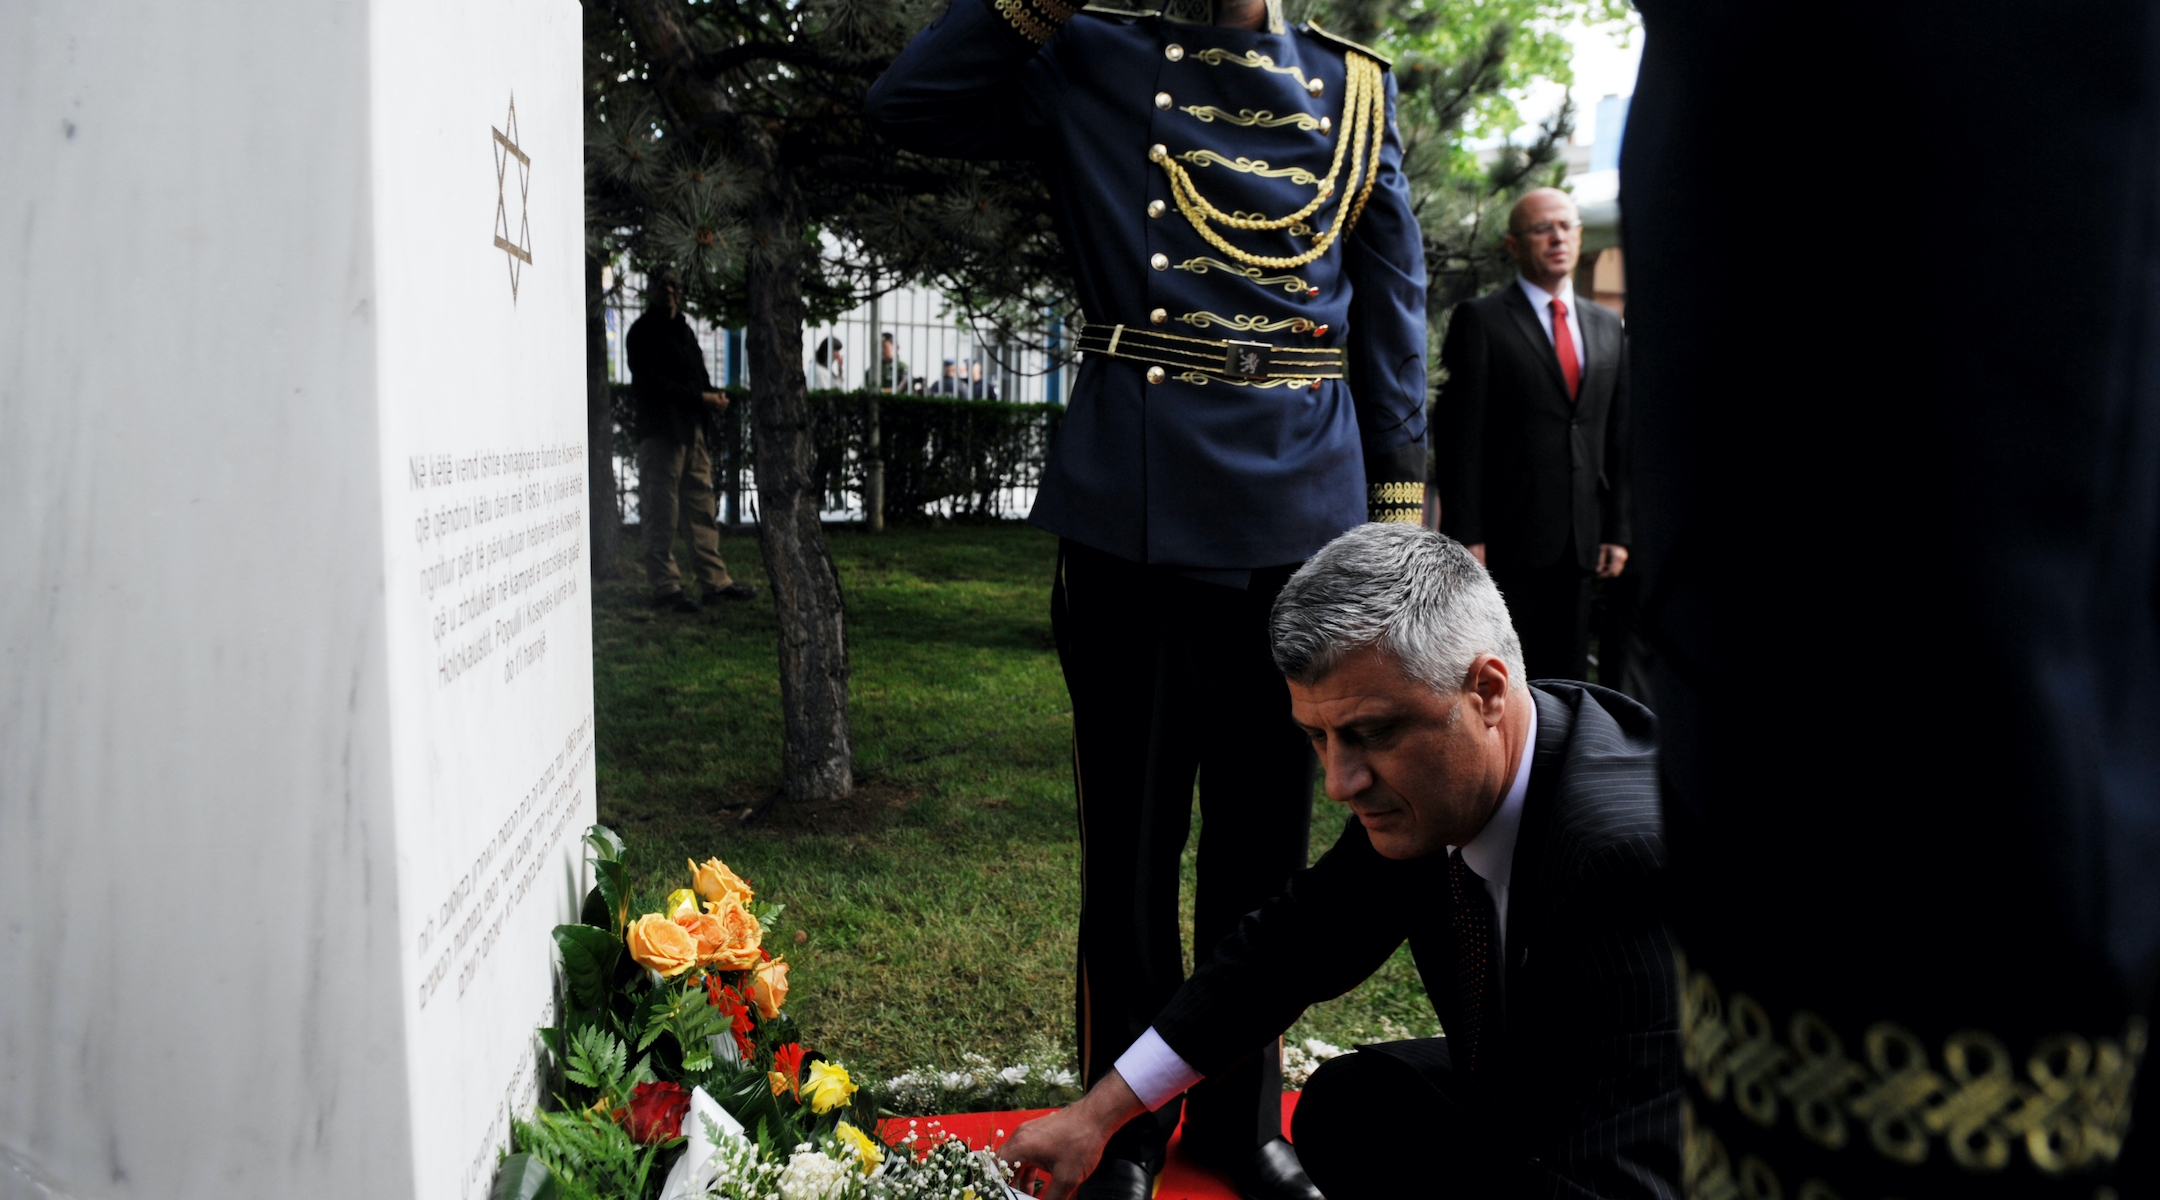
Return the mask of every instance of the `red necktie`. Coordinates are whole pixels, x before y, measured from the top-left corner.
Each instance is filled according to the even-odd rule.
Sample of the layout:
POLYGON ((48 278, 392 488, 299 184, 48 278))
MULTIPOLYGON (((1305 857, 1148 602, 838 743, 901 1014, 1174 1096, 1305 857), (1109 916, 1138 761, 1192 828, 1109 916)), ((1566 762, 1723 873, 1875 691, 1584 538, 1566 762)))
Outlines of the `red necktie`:
POLYGON ((1579 391, 1581 368, 1571 332, 1567 322, 1568 308, 1560 298, 1554 297, 1550 303, 1553 314, 1552 334, 1557 355, 1571 402, 1576 399, 1579 391))

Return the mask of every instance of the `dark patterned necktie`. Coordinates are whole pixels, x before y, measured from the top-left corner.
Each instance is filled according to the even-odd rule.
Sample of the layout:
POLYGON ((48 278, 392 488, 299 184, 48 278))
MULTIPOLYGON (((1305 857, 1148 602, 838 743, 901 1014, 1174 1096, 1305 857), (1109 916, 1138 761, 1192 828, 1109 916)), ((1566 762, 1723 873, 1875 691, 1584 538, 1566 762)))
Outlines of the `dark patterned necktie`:
POLYGON ((1475 1073, 1486 1034, 1487 997, 1492 973, 1495 908, 1484 882, 1463 860, 1459 850, 1449 851, 1448 878, 1451 900, 1451 924, 1455 946, 1455 998, 1450 1022, 1445 1030, 1454 1067, 1467 1073, 1475 1073))

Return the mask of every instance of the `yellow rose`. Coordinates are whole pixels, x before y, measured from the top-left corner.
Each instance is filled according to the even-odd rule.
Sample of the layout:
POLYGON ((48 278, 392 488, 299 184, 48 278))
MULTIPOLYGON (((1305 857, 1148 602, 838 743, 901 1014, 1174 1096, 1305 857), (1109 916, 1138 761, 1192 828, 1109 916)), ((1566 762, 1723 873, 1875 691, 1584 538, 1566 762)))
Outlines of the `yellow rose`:
POLYGON ((709 903, 722 903, 730 899, 745 906, 755 897, 751 887, 716 857, 708 859, 703 865, 689 862, 695 891, 709 903))
POLYGON ((834 1132, 844 1147, 853 1149, 861 1160, 863 1173, 868 1176, 884 1159, 884 1150, 876 1141, 848 1122, 840 1121, 834 1132))
POLYGON ((762 1018, 770 1019, 778 1015, 784 1005, 789 990, 788 965, 784 960, 774 960, 757 968, 749 984, 749 995, 762 1018))
POLYGON ((825 1060, 819 1060, 811 1064, 807 1078, 802 1084, 802 1096, 816 1114, 823 1114, 845 1105, 857 1090, 845 1068, 825 1060))
POLYGON ((757 919, 737 902, 730 899, 707 904, 705 915, 717 920, 719 926, 718 947, 706 964, 724 971, 751 970, 765 961, 761 949, 762 929, 757 919))
POLYGON ((631 957, 640 965, 665 977, 678 976, 698 964, 697 943, 691 933, 658 913, 649 913, 633 921, 625 932, 625 940, 631 957))
POLYGON ((695 913, 699 911, 698 896, 692 889, 684 888, 670 893, 666 902, 666 915, 671 919, 676 919, 687 913, 695 913))

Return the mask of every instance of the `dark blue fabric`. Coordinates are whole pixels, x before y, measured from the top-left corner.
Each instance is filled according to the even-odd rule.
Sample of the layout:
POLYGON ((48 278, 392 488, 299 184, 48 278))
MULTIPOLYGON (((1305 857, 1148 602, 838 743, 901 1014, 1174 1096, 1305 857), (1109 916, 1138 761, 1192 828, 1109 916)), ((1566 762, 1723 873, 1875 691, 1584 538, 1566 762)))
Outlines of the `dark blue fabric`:
MULTIPOLYGON (((1235 263, 1201 238, 1173 204, 1166 175, 1147 155, 1158 142, 1174 154, 1197 148, 1326 176, 1344 123, 1345 49, 1305 29, 1279 34, 1082 13, 1039 49, 1013 31, 986 0, 959 0, 915 40, 871 90, 868 111, 893 140, 921 152, 953 157, 1041 160, 1052 178, 1086 320, 1212 339, 1235 338, 1346 347, 1350 378, 1307 389, 1144 381, 1145 364, 1091 355, 1083 364, 1031 520, 1093 548, 1144 563, 1232 569, 1296 563, 1366 516, 1367 478, 1423 480, 1426 280, 1421 235, 1410 209, 1393 122, 1393 75, 1387 75, 1389 124, 1379 180, 1354 231, 1305 268, 1259 271, 1266 283, 1195 260, 1235 263), (1333 133, 1203 121, 1185 107, 1328 115, 1333 133), (1327 327, 1325 334, 1243 333, 1179 320, 1198 312, 1275 320, 1302 317, 1327 327), (1258 53, 1324 83, 1316 99, 1290 74, 1201 59, 1208 48, 1258 53), (1168 310, 1168 324, 1149 325, 1153 308, 1168 310), (1146 205, 1159 198, 1167 211, 1151 219, 1146 205), (1174 42, 1186 53, 1173 63, 1164 52, 1174 42), (1173 265, 1164 271, 1149 266, 1159 252, 1173 265), (1173 107, 1157 108, 1157 92, 1169 92, 1173 107)), ((1219 209, 1281 216, 1303 207, 1314 188, 1214 165, 1192 167, 1197 186, 1219 209)), ((1253 254, 1288 257, 1310 244, 1285 232, 1228 231, 1232 243, 1253 254)), ((1314 229, 1328 228, 1339 207, 1332 201, 1316 215, 1314 229)))

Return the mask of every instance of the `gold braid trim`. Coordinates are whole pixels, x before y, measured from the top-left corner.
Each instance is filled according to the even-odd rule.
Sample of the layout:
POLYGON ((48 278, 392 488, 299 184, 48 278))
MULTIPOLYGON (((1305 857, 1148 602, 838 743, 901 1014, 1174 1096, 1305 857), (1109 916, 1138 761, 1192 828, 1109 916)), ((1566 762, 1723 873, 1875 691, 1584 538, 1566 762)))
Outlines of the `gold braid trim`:
MULTIPOLYGON (((1317 181, 1317 194, 1311 202, 1293 214, 1270 220, 1254 220, 1223 212, 1203 198, 1178 159, 1206 155, 1237 169, 1265 169, 1264 164, 1234 164, 1203 150, 1180 156, 1164 153, 1156 159, 1168 176, 1172 194, 1182 214, 1204 239, 1237 262, 1272 269, 1295 269, 1322 257, 1341 234, 1354 227, 1376 183, 1385 128, 1385 88, 1379 64, 1363 54, 1348 54, 1344 125, 1329 174, 1317 181), (1350 168, 1342 191, 1349 208, 1338 205, 1336 221, 1302 255, 1266 256, 1246 252, 1228 241, 1213 226, 1217 223, 1234 229, 1267 230, 1287 228, 1316 213, 1337 192, 1336 183, 1346 162, 1350 168), (1348 192, 1356 190, 1355 201, 1348 201, 1348 192)), ((1266 69, 1281 70, 1268 61, 1266 69)))

